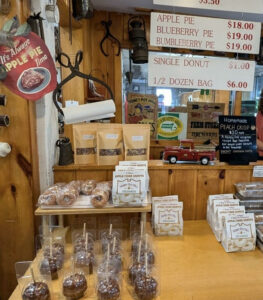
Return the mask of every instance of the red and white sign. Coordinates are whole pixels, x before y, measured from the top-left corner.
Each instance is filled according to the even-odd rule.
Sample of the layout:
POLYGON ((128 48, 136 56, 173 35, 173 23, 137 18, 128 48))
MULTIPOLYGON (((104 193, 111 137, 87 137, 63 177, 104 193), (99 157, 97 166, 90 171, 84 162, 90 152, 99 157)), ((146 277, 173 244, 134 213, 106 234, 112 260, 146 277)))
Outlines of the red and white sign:
POLYGON ((212 57, 202 58, 192 57, 170 54, 163 54, 149 53, 148 80, 148 86, 197 89, 227 90, 238 91, 252 91, 254 84, 255 62, 253 61, 237 60, 225 58, 218 58, 212 57))
POLYGON ((56 88, 57 83, 56 70, 53 58, 44 42, 39 36, 32 32, 25 36, 14 36, 14 48, 10 48, 5 46, 0 46, 0 64, 4 65, 7 72, 7 77, 2 82, 14 93, 28 100, 32 100, 34 101, 39 99, 56 88))
POLYGON ((185 15, 181 15, 161 13, 151 13, 151 20, 150 43, 153 46, 176 48, 198 49, 203 50, 219 51, 239 53, 245 53, 258 54, 259 50, 261 33, 261 23, 245 21, 201 17, 185 15))
POLYGON ((164 5, 180 7, 186 7, 193 8, 206 9, 224 11, 228 11, 248 13, 254 13, 258 14, 263 11, 263 0, 255 0, 251 1, 245 0, 153 0, 153 3, 159 5, 164 5))

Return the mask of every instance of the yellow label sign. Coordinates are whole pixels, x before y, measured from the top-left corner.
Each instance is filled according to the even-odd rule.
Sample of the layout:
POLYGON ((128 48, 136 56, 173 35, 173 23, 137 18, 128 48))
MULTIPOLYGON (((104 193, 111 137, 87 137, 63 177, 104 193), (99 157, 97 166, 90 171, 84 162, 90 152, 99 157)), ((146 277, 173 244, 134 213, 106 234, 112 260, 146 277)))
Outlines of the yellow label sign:
POLYGON ((165 115, 159 117, 157 123, 157 128, 158 138, 172 139, 177 137, 182 131, 183 129, 183 125, 182 121, 178 118, 174 116, 165 115))

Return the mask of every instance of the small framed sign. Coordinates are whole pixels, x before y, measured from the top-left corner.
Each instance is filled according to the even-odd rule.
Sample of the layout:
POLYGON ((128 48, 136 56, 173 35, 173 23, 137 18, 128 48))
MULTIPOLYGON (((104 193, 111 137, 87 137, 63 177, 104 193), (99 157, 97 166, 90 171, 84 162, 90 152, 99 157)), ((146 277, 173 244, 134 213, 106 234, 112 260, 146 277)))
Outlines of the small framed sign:
POLYGON ((247 164, 251 162, 257 161, 256 131, 255 117, 229 116, 219 116, 219 141, 220 161, 235 165, 242 164, 242 165, 247 164))

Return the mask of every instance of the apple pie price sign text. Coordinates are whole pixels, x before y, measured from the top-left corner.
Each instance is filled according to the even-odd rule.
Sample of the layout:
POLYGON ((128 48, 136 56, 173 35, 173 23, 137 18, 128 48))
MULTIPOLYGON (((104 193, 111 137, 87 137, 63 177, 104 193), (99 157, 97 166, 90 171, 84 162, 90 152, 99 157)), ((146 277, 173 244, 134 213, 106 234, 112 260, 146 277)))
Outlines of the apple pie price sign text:
POLYGON ((148 82, 149 86, 178 88, 201 89, 244 91, 252 91, 254 83, 255 63, 254 61, 237 60, 225 58, 217 58, 213 57, 201 58, 191 57, 169 54, 163 54, 149 53, 149 59, 148 82))
POLYGON ((240 53, 258 54, 259 50, 261 33, 261 23, 257 22, 244 21, 201 17, 185 15, 181 15, 161 13, 151 13, 150 45, 154 46, 174 48, 199 49, 204 50, 240 53))
POLYGON ((181 7, 185 7, 203 9, 215 10, 224 11, 228 11, 248 13, 254 13, 258 14, 263 11, 263 0, 255 0, 251 1, 245 0, 153 0, 153 3, 159 5, 164 5, 181 7))

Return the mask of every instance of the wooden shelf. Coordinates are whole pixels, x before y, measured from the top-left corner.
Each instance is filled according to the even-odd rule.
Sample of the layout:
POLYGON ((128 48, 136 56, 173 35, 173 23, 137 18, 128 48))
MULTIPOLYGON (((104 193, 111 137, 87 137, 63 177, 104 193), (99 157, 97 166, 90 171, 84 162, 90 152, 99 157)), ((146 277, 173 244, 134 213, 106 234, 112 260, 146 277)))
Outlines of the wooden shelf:
POLYGON ((35 215, 37 216, 58 215, 75 215, 80 214, 84 215, 97 214, 102 214, 123 213, 142 213, 151 212, 151 204, 148 205, 144 207, 109 207, 100 209, 92 208, 86 208, 81 209, 77 208, 54 209, 43 209, 39 208, 35 211, 35 215))
MULTIPOLYGON (((255 165, 263 165, 263 161, 261 162, 251 163, 248 165, 230 165, 226 163, 222 163, 218 161, 214 161, 213 165, 204 166, 198 163, 183 163, 171 164, 165 163, 161 160, 150 160, 149 163, 149 170, 153 170, 157 169, 164 170, 169 169, 176 170, 176 169, 180 170, 184 169, 193 170, 197 170, 199 169, 204 170, 209 169, 207 170, 219 169, 223 170, 224 169, 237 170, 235 169, 248 170, 252 170, 255 165)), ((72 165, 62 166, 55 165, 53 168, 54 171, 67 171, 88 170, 114 170, 116 166, 108 166, 86 165, 80 165, 70 164, 72 165)))
MULTIPOLYGON (((69 8, 68 1, 70 0, 58 0, 57 3, 59 9, 60 17, 60 23, 59 21, 60 26, 65 27, 69 27, 69 8)), ((72 15, 72 28, 80 28, 82 27, 82 23, 80 21, 76 21, 72 15)))
MULTIPOLYGON (((263 254, 257 248, 255 251, 234 253, 226 253, 220 243, 218 243, 206 221, 188 221, 184 222, 184 237, 159 237, 153 236, 153 247, 159 250, 155 252, 156 258, 156 262, 155 266, 157 270, 160 293, 156 300, 164 300, 168 299, 179 300, 228 300, 245 299, 262 300, 263 288, 262 270, 263 268, 263 254)), ((60 279, 52 281, 52 289, 53 291, 52 300, 59 300, 64 298, 61 291, 61 283, 60 279)), ((95 280, 94 275, 88 276, 88 285, 87 296, 82 299, 87 300, 96 298, 94 294, 95 280)), ((121 299, 130 300, 134 299, 130 293, 131 288, 125 279, 124 279, 121 291, 121 299)), ((13 293, 9 300, 14 300, 21 299, 21 293, 18 286, 13 293)), ((130 249, 130 241, 124 241, 123 244, 124 249, 130 249)), ((66 249, 66 255, 69 259, 71 252, 71 248, 69 245, 66 249)), ((68 258, 65 262, 64 269, 69 268, 70 261, 68 258)), ((128 259, 129 251, 123 251, 123 255, 124 259, 128 259)), ((123 278, 127 278, 127 274, 124 271, 123 278)), ((34 264, 37 268, 37 258, 34 264)))

